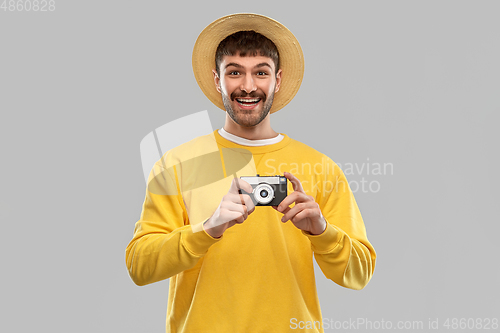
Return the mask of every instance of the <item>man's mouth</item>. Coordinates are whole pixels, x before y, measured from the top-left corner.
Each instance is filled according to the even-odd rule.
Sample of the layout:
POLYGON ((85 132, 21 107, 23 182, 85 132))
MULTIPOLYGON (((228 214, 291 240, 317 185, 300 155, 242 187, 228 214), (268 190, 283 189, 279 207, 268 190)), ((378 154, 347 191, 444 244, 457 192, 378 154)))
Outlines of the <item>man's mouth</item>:
POLYGON ((236 101, 240 104, 246 106, 253 106, 257 105, 260 101, 262 99, 258 98, 236 98, 236 101))

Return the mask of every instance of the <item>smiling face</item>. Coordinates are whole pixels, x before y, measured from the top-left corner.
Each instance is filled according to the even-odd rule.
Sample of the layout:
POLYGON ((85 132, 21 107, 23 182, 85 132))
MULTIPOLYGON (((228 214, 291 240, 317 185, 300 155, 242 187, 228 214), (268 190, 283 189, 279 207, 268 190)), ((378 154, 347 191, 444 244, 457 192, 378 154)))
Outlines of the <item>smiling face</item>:
POLYGON ((258 125, 268 115, 272 105, 274 95, 279 89, 281 81, 281 69, 276 72, 274 63, 271 58, 259 55, 255 56, 241 56, 238 54, 233 56, 225 55, 220 64, 220 76, 215 69, 213 71, 216 88, 219 93, 221 93, 224 105, 228 114, 235 123, 245 127, 250 127, 258 125))

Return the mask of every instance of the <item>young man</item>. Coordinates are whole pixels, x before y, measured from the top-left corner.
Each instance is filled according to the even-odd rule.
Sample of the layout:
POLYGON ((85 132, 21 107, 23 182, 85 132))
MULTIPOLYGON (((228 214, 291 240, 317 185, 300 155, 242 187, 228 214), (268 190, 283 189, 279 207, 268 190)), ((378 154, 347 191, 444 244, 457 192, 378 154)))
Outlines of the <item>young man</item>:
POLYGON ((193 51, 193 69, 198 83, 206 95, 215 105, 226 110, 226 121, 223 128, 209 135, 200 137, 167 152, 152 170, 141 216, 136 225, 134 236, 126 251, 126 261, 130 276, 136 284, 143 285, 170 278, 167 318, 167 332, 286 332, 298 328, 313 332, 323 332, 321 313, 315 284, 313 256, 327 278, 346 288, 362 289, 370 280, 374 270, 376 254, 366 235, 364 224, 356 202, 343 173, 333 161, 323 154, 271 128, 270 115, 285 106, 296 95, 303 76, 303 56, 298 42, 290 31, 278 22, 264 16, 253 14, 235 14, 218 19, 206 28, 199 36, 193 51), (251 193, 253 187, 239 176, 273 176, 282 173, 292 183, 292 190, 278 206, 256 206, 250 196, 241 190, 251 193), (214 145, 220 154, 206 154, 214 145))

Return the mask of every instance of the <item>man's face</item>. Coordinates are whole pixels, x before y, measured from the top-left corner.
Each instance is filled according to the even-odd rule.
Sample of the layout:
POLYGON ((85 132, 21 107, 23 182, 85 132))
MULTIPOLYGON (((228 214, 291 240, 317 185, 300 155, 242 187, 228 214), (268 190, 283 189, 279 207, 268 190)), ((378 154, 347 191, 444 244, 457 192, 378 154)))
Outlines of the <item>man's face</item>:
POLYGON ((281 69, 275 76, 275 65, 271 58, 263 56, 247 56, 243 57, 236 55, 234 56, 224 56, 220 65, 220 77, 214 69, 213 72, 217 90, 221 93, 224 105, 229 116, 238 124, 242 126, 249 127, 255 126, 261 122, 269 113, 273 101, 274 95, 279 89, 281 78, 281 69))

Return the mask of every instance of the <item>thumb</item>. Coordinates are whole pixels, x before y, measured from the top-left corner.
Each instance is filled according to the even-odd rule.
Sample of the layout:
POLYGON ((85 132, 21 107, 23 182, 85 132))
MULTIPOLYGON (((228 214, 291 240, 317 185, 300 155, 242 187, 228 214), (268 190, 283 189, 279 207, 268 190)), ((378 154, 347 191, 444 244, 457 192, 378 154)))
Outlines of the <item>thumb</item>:
POLYGON ((241 189, 249 193, 251 193, 253 190, 252 186, 247 182, 239 178, 235 177, 232 182, 230 190, 230 192, 237 194, 240 192, 237 190, 241 189))

